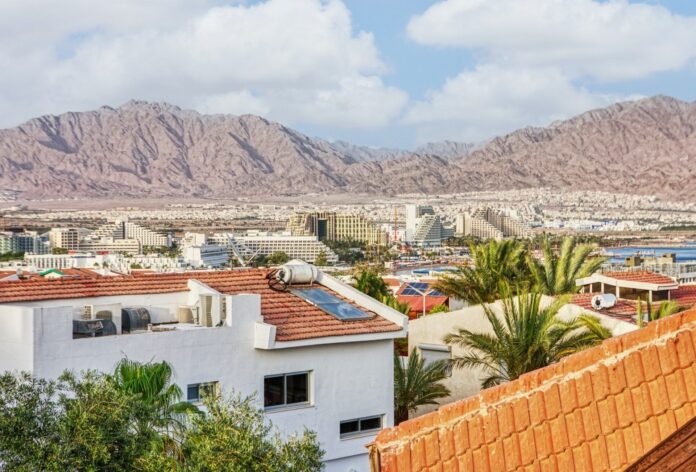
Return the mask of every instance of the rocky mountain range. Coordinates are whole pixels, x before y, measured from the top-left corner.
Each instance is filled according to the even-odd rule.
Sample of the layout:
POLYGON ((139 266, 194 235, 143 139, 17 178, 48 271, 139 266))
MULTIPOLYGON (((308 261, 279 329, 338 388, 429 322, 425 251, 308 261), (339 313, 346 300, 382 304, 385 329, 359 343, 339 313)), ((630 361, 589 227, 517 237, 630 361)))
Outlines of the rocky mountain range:
POLYGON ((476 146, 454 142, 436 143, 413 152, 368 148, 311 138, 284 126, 256 116, 205 115, 166 104, 131 101, 118 108, 104 107, 94 111, 38 117, 12 129, 0 130, 0 189, 17 191, 23 199, 87 197, 93 198, 152 197, 231 197, 241 195, 297 195, 310 192, 340 193, 357 192, 378 195, 406 193, 442 193, 548 187, 560 190, 601 190, 619 193, 650 194, 673 200, 693 200, 696 196, 696 104, 659 96, 594 110, 544 128, 525 128, 476 146))

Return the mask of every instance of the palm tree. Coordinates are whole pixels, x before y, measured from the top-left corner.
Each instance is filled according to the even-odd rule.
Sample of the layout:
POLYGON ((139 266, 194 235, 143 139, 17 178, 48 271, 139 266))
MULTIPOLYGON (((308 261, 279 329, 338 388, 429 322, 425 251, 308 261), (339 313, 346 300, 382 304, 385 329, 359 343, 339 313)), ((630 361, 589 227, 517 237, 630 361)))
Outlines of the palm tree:
POLYGON ((138 403, 142 413, 136 426, 143 435, 152 432, 167 435, 179 433, 183 427, 183 422, 187 414, 200 412, 196 406, 190 403, 180 400, 182 396, 182 390, 175 384, 171 383, 172 373, 172 367, 166 362, 152 363, 141 363, 127 359, 123 359, 117 365, 112 377, 116 387, 134 398, 138 403))
POLYGON ((382 298, 382 303, 388 306, 405 315, 408 315, 411 309, 410 304, 406 302, 400 302, 397 298, 392 295, 387 295, 382 298))
POLYGON ((391 294, 388 287, 380 275, 374 270, 370 268, 364 268, 360 270, 355 278, 356 282, 356 288, 366 294, 378 300, 381 300, 391 294))
POLYGON ((470 252, 473 262, 473 267, 461 267, 454 274, 445 276, 435 285, 436 289, 450 296, 454 296, 470 303, 491 303, 500 297, 501 285, 507 283, 514 283, 523 284, 526 277, 526 268, 524 263, 525 247, 520 241, 508 240, 501 242, 491 240, 486 243, 470 245, 470 252))
POLYGON ((667 317, 684 310, 684 308, 674 301, 665 301, 661 302, 656 310, 653 309, 653 305, 649 300, 647 303, 647 318, 643 313, 643 306, 641 297, 638 297, 636 307, 636 323, 639 327, 643 327, 646 321, 655 321, 667 317))
POLYGON ((415 412, 418 406, 436 404, 438 399, 449 396, 451 391, 440 382, 449 376, 449 362, 444 360, 432 362, 427 364, 414 347, 405 363, 399 355, 394 357, 394 390, 395 420, 396 424, 406 420, 411 412, 415 412))
POLYGON ((486 317, 492 329, 492 334, 476 333, 466 329, 461 329, 445 336, 444 341, 448 344, 458 346, 465 349, 465 353, 452 359, 452 365, 457 368, 482 368, 485 376, 482 380, 482 388, 487 388, 517 378, 523 374, 546 366, 558 361, 563 357, 597 344, 611 336, 611 332, 602 326, 596 318, 590 315, 583 315, 568 321, 562 321, 557 316, 561 307, 567 303, 567 298, 563 297, 556 300, 548 307, 540 308, 541 294, 523 292, 515 298, 509 288, 505 288, 506 297, 502 301, 502 314, 500 318, 488 304, 483 306, 486 317))
POLYGON ((574 282, 578 279, 588 276, 597 271, 606 259, 601 257, 590 257, 595 247, 589 244, 577 244, 573 237, 565 237, 562 242, 560 251, 557 255, 553 250, 549 238, 545 237, 541 244, 543 255, 543 261, 536 260, 528 253, 527 262, 535 290, 548 295, 558 295, 577 292, 579 289, 574 282))

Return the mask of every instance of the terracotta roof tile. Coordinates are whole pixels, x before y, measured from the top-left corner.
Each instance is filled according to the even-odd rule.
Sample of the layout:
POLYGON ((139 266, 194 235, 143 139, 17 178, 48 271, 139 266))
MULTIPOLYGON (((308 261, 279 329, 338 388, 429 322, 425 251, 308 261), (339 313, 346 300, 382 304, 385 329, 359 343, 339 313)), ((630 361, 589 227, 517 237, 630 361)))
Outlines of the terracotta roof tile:
POLYGON ((640 330, 608 340, 601 345, 563 359, 560 363, 524 375, 516 380, 466 399, 441 407, 438 411, 407 421, 396 427, 382 431, 371 446, 384 470, 449 470, 445 464, 459 463, 459 470, 592 470, 617 470, 627 467, 692 419, 696 413, 696 309, 651 323, 640 330), (395 457, 399 458, 399 469, 389 468, 395 457), (411 449, 410 457, 401 456, 403 449, 411 449))
POLYGON ((88 278, 83 277, 0 282, 0 303, 124 295, 175 293, 188 290, 188 280, 197 280, 222 293, 234 295, 251 293, 261 295, 261 313, 265 322, 276 325, 276 341, 290 341, 322 337, 399 331, 399 326, 375 314, 372 319, 344 322, 288 292, 277 292, 270 289, 265 278, 268 271, 261 269, 242 270, 203 272, 190 272, 171 274, 134 274, 127 276, 88 278))
POLYGON ((659 285, 670 285, 676 283, 673 279, 667 276, 649 271, 620 271, 616 272, 608 272, 602 273, 603 276, 620 280, 631 282, 637 282, 654 284, 659 285))

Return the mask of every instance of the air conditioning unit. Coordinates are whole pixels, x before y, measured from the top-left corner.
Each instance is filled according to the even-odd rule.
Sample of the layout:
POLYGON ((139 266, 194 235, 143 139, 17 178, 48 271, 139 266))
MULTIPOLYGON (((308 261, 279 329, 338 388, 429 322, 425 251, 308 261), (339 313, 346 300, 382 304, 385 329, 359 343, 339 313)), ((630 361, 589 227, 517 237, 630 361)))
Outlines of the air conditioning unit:
POLYGON ((92 320, 93 318, 94 309, 94 305, 84 305, 82 316, 83 321, 84 320, 92 320))

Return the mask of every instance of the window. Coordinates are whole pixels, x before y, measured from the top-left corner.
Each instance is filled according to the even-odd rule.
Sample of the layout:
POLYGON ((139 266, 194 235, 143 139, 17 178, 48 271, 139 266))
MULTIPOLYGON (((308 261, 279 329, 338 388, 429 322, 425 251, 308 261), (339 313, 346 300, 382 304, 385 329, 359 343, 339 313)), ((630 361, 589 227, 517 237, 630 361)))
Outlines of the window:
POLYGON ((265 377, 264 382, 264 408, 270 408, 309 403, 309 372, 286 374, 265 377))
POLYGON ((382 428, 383 415, 367 417, 344 421, 340 422, 340 438, 348 438, 354 436, 372 433, 381 430, 382 428))
POLYGON ((189 384, 187 387, 187 401, 195 403, 202 401, 206 396, 215 396, 219 394, 219 384, 216 380, 215 382, 200 383, 194 384, 189 384))
POLYGON ((433 344, 427 344, 423 343, 418 345, 422 357, 426 366, 434 362, 443 361, 448 362, 448 370, 447 368, 448 377, 451 377, 452 373, 452 367, 450 362, 452 358, 451 347, 447 345, 433 344))

